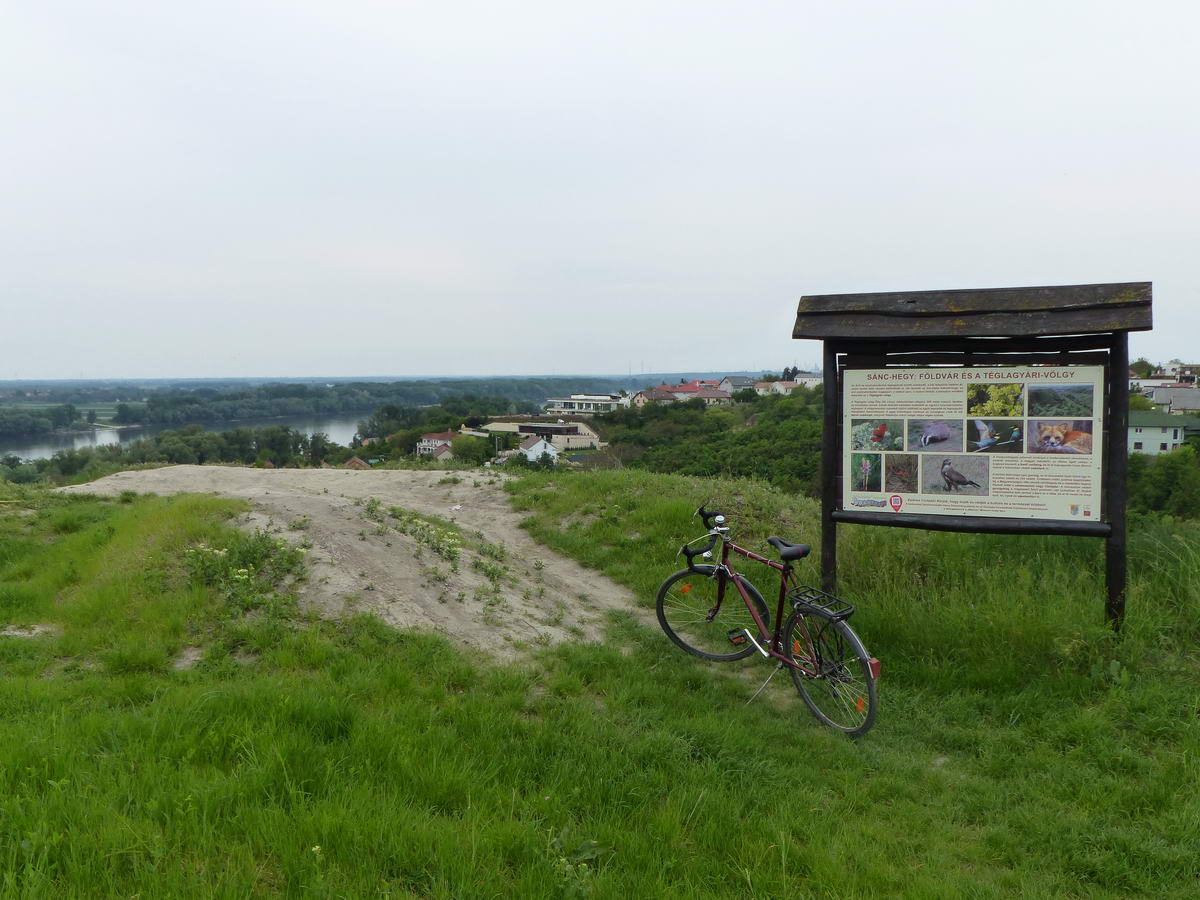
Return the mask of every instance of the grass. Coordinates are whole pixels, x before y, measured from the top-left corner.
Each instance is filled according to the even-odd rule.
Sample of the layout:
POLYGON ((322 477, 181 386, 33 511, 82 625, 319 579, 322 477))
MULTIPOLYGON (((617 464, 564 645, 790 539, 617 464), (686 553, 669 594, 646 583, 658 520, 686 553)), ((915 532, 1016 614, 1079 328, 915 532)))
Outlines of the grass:
MULTIPOLYGON (((835 895, 871 891, 935 896, 1188 894, 1200 872, 1196 854, 1200 803, 1179 786, 1195 782, 1200 734, 1194 646, 1200 629, 1200 531, 1193 525, 1136 522, 1130 540, 1129 620, 1120 639, 1103 626, 1103 560, 1101 543, 1082 539, 956 535, 860 527, 842 527, 840 591, 860 607, 853 622, 883 665, 881 722, 866 740, 845 748, 835 773, 797 752, 794 761, 820 813, 832 813, 833 829, 854 852, 854 868, 819 888, 835 895)), ((701 480, 624 471, 571 476, 535 475, 510 486, 520 507, 533 513, 528 527, 537 538, 628 585, 648 606, 660 578, 680 565, 678 546, 703 532, 688 516, 702 501, 733 513, 734 534, 753 548, 769 534, 816 542, 819 533, 817 504, 743 481, 701 480)), ((805 748, 811 730, 799 714, 792 743, 805 748)), ((765 596, 770 582, 749 567, 765 596)), ((819 564, 813 559, 806 575, 816 582, 819 564)), ((711 678, 719 667, 697 665, 711 678)), ((682 656, 671 668, 694 665, 682 656)))
MULTIPOLYGON (((1099 547, 1086 541, 984 538, 846 528, 842 588, 861 608, 854 621, 884 665, 881 723, 856 743, 816 726, 788 686, 777 684, 750 707, 745 703, 763 666, 706 664, 676 651, 657 630, 618 615, 605 642, 540 649, 528 663, 495 666, 428 633, 396 631, 365 615, 329 623, 301 613, 286 586, 299 574, 297 552, 229 527, 239 505, 209 497, 140 497, 126 502, 0 487, 0 624, 53 624, 55 631, 37 638, 0 638, 0 895, 24 896, 817 897, 1191 896, 1199 873, 1195 638, 1200 587, 1194 530, 1145 524, 1132 535, 1129 629, 1119 641, 1100 626, 1099 547), (171 665, 185 647, 203 648, 198 666, 181 672, 171 665)), ((797 540, 816 536, 813 504, 748 483, 624 472, 532 475, 510 487, 538 538, 627 584, 644 600, 678 563, 673 552, 700 531, 689 512, 704 499, 738 513, 735 532, 753 546, 771 531, 797 540)))

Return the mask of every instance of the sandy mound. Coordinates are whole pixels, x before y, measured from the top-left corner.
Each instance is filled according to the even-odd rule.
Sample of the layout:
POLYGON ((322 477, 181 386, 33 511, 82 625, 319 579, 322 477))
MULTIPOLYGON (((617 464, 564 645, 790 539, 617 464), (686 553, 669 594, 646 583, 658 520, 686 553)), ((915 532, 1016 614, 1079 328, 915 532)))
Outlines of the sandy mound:
POLYGON ((368 610, 397 627, 431 627, 460 643, 505 658, 520 648, 572 638, 598 638, 606 609, 634 610, 634 599, 627 590, 534 542, 519 526, 521 518, 511 507, 500 483, 503 475, 413 471, 281 470, 195 466, 178 466, 113 475, 89 484, 66 487, 63 491, 112 495, 128 490, 158 493, 212 493, 251 500, 255 509, 241 524, 251 528, 267 528, 283 537, 311 546, 309 579, 300 598, 329 616, 368 610))

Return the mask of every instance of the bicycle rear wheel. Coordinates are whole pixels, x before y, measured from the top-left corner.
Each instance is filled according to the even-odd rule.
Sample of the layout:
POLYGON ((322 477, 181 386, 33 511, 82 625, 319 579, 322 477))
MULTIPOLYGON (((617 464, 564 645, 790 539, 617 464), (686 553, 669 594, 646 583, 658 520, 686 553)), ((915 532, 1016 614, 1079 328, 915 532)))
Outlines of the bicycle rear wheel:
POLYGON ((869 657, 861 641, 844 620, 838 620, 819 610, 797 608, 785 623, 782 650, 802 666, 803 670, 788 667, 796 688, 814 716, 825 725, 853 736, 860 736, 872 727, 876 719, 877 685, 871 671, 869 657))
MULTIPOLYGON (((759 630, 735 585, 726 580, 724 595, 717 610, 718 579, 713 577, 716 567, 702 564, 693 570, 681 570, 668 577, 659 589, 656 601, 657 616, 663 630, 674 643, 691 654, 710 660, 731 661, 744 658, 755 651, 749 640, 739 646, 732 643, 729 636, 731 630, 749 629, 751 634, 758 636, 759 630)), ((764 623, 768 622, 769 613, 762 597, 751 583, 738 576, 764 623)))

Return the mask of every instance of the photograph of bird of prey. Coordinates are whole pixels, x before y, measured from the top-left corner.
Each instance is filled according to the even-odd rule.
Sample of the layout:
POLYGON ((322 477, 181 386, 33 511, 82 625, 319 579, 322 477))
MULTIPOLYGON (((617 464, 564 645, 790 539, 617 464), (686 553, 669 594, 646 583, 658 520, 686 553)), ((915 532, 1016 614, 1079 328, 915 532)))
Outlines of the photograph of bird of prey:
POLYGON ((851 450, 887 451, 904 449, 904 421, 900 419, 851 419, 851 450))
POLYGON ((906 425, 907 438, 905 449, 909 451, 939 452, 944 454, 950 452, 964 452, 964 423, 962 419, 908 419, 906 425))
POLYGON ((989 461, 984 455, 964 455, 942 457, 928 455, 921 457, 921 493, 926 494, 985 496, 989 494, 989 461))
POLYGON ((977 418, 972 421, 973 438, 968 441, 968 452, 1007 453, 1022 453, 1024 447, 1023 420, 999 419, 983 419, 977 418))

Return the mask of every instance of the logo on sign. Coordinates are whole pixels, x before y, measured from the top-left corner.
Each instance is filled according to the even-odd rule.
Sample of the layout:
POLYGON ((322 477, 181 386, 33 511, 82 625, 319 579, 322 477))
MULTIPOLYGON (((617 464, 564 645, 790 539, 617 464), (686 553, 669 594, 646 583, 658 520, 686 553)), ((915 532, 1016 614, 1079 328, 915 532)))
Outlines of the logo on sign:
POLYGON ((889 498, 889 502, 893 510, 898 512, 903 504, 903 498, 899 495, 893 495, 889 498))

